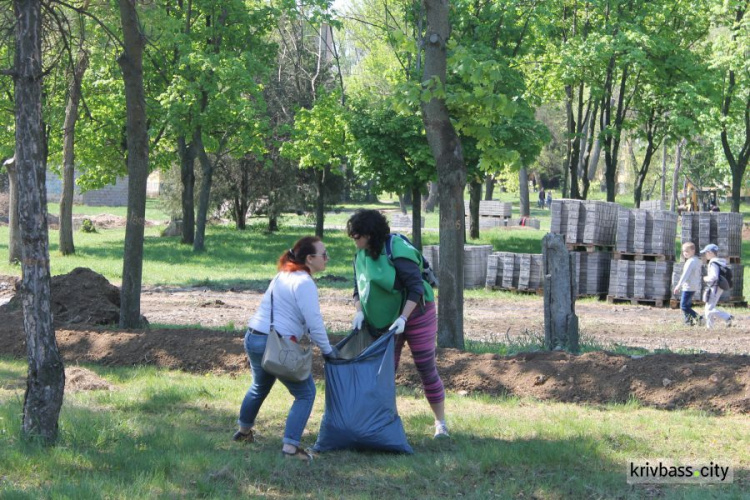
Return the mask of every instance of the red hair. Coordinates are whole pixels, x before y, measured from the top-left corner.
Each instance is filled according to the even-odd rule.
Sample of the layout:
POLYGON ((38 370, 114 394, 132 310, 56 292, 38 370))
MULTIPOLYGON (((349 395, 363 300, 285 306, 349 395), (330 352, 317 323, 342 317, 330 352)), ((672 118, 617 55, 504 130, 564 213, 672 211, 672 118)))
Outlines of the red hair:
POLYGON ((307 236, 298 240, 292 248, 282 253, 278 261, 278 270, 284 272, 289 272, 304 271, 310 274, 312 273, 306 263, 307 256, 316 254, 317 250, 314 244, 322 240, 316 236, 307 236))

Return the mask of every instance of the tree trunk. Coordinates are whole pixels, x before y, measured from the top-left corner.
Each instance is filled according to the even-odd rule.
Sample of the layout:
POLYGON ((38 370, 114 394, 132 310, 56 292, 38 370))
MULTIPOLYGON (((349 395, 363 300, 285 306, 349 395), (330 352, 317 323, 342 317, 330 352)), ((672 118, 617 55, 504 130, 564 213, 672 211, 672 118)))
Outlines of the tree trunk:
POLYGON ((193 251, 197 253, 205 251, 205 236, 212 183, 214 167, 213 163, 206 152, 202 139, 202 132, 200 126, 196 133, 196 139, 195 143, 198 157, 202 170, 202 176, 199 195, 199 203, 196 224, 196 233, 193 245, 193 251))
POLYGON ((670 210, 674 212, 676 209, 678 186, 679 175, 681 170, 682 149, 685 145, 687 141, 683 137, 678 143, 676 147, 675 158, 675 166, 673 174, 672 183, 672 193, 670 206, 670 210))
POLYGON ((478 239, 480 236, 480 217, 479 212, 481 197, 482 184, 473 177, 469 184, 469 188, 470 200, 469 204, 470 222, 470 239, 478 239))
POLYGON ((590 156, 588 169, 588 178, 591 182, 595 177, 597 171, 601 150, 601 142, 599 138, 594 140, 593 151, 590 156))
MULTIPOLYGON (((249 206, 248 194, 249 184, 249 174, 247 168, 243 168, 240 184, 238 189, 239 193, 235 197, 235 218, 236 228, 239 230, 246 230, 246 223, 247 213, 249 206)), ((270 207, 269 208, 269 212, 271 212, 270 207)))
POLYGON ((424 208, 425 212, 430 213, 434 212, 436 206, 439 201, 439 185, 437 181, 429 181, 429 193, 424 208))
POLYGON ((402 193, 398 193, 397 195, 398 199, 399 207, 400 212, 404 215, 408 213, 407 206, 407 205, 404 194, 402 193))
POLYGON ((660 198, 662 202, 666 202, 666 188, 667 166, 667 141, 665 140, 663 144, 662 153, 662 162, 661 183, 660 198))
MULTIPOLYGON (((421 204, 416 202, 412 204, 412 242, 415 247, 421 251, 422 249, 421 226, 421 204)), ((412 187, 412 200, 419 200, 421 195, 419 187, 412 187)))
POLYGON ((406 190, 403 194, 403 202, 404 206, 402 212, 405 216, 408 212, 407 207, 413 204, 411 190, 406 190))
MULTIPOLYGON (((573 108, 574 100, 573 90, 570 85, 565 86, 566 102, 567 129, 568 137, 567 146, 568 150, 566 167, 568 171, 569 181, 568 185, 569 191, 569 197, 573 199, 580 199, 578 183, 578 166, 580 151, 579 147, 580 143, 579 134, 582 125, 580 122, 576 123, 576 119, 573 108)), ((582 106, 582 102, 578 102, 578 108, 582 106)), ((580 117, 580 108, 578 114, 580 117)))
POLYGON ((180 160, 182 191, 181 201, 183 226, 181 243, 193 245, 195 236, 195 214, 194 199, 195 177, 194 167, 197 154, 194 141, 188 144, 184 136, 179 136, 177 140, 180 160))
MULTIPOLYGON (((440 246, 439 275, 441 283, 438 311, 439 322, 438 346, 464 349, 463 315, 464 253, 464 213, 463 194, 466 182, 466 170, 459 138, 451 123, 448 110, 443 99, 432 97, 429 101, 421 103, 422 114, 429 146, 436 161, 440 198, 440 246)), ((433 78, 445 85, 447 60, 446 47, 450 33, 449 0, 423 0, 426 9, 427 25, 425 40, 425 60, 423 82, 431 82, 433 78)))
POLYGON ((63 363, 56 343, 50 304, 51 288, 45 180, 45 152, 42 122, 42 50, 41 2, 37 0, 16 0, 14 4, 16 21, 15 90, 15 155, 18 189, 18 215, 22 242, 22 299, 28 362, 28 374, 23 409, 22 434, 27 438, 37 438, 46 444, 54 444, 58 436, 58 418, 63 401, 65 377, 63 363))
POLYGON ((526 168, 522 167, 519 172, 520 194, 520 213, 521 217, 529 217, 530 215, 529 191, 528 184, 528 173, 526 168))
POLYGON ((495 178, 491 175, 486 175, 485 180, 485 201, 491 201, 493 197, 495 184, 496 182, 495 178))
POLYGON ((593 109, 587 118, 586 139, 582 145, 581 162, 581 178, 583 186, 581 197, 584 200, 588 198, 592 176, 590 172, 591 168, 596 169, 595 164, 592 168, 591 159, 592 151, 598 142, 594 140, 596 125, 596 120, 599 109, 598 101, 595 101, 593 109))
POLYGON ((324 184, 325 180, 325 171, 317 168, 316 173, 317 198, 316 200, 316 219, 315 234, 320 238, 322 238, 324 234, 325 200, 324 184))
POLYGON ((141 24, 133 2, 129 0, 119 0, 119 4, 124 43, 124 49, 118 60, 123 75, 127 115, 127 137, 128 201, 122 277, 120 323, 121 328, 136 328, 141 326, 140 303, 142 276, 146 194, 148 172, 149 150, 145 93, 144 94, 142 60, 146 37, 140 30, 141 24))
MULTIPOLYGON (((649 119, 647 125, 647 144, 645 156, 640 167, 637 171, 634 193, 635 208, 639 208, 642 198, 643 185, 647 176, 653 156, 659 145, 657 140, 655 139, 658 128, 658 124, 656 121, 657 113, 653 108, 649 115, 649 119)), ((632 145, 630 148, 633 155, 633 162, 636 158, 632 152, 632 145)))
POLYGON ((578 319, 575 313, 575 299, 573 269, 572 259, 561 235, 549 233, 543 237, 544 312, 545 324, 545 347, 549 350, 565 349, 576 353, 579 348, 579 336, 578 319))
POLYGON ((13 264, 20 263, 22 257, 21 240, 19 220, 18 183, 18 178, 15 157, 8 160, 4 163, 8 173, 9 181, 9 250, 8 263, 13 264))
MULTIPOLYGON (((729 69, 728 74, 728 81, 722 104, 721 113, 722 118, 721 137, 722 148, 732 173, 732 196, 731 211, 739 214, 742 183, 745 171, 750 160, 750 93, 745 92, 746 96, 745 102, 740 101, 740 108, 744 107, 744 127, 745 137, 739 153, 735 156, 731 149, 731 142, 728 137, 727 124, 733 99, 742 96, 742 91, 735 96, 736 86, 736 77, 734 69, 729 69)), ((735 21, 732 31, 731 41, 735 43, 747 9, 747 1, 743 7, 741 1, 735 12, 735 21)), ((739 74, 746 75, 746 71, 739 74)), ((741 142, 737 139, 736 143, 741 142)))
POLYGON ((75 135, 75 128, 78 116, 78 110, 81 94, 82 79, 88 65, 88 58, 85 51, 80 50, 69 87, 69 95, 65 115, 63 130, 63 182, 60 206, 59 250, 64 255, 75 254, 72 223, 72 208, 74 195, 75 177, 75 157, 74 153, 75 135))

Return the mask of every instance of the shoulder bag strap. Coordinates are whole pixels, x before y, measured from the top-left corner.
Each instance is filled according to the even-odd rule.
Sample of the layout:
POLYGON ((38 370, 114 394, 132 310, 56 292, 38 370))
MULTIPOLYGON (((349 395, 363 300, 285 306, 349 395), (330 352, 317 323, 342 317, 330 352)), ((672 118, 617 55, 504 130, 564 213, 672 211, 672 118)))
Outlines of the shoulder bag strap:
POLYGON ((279 274, 277 274, 272 281, 270 286, 271 294, 271 312, 270 319, 269 334, 275 331, 274 326, 274 300, 273 293, 275 285, 275 283, 278 278, 279 274))

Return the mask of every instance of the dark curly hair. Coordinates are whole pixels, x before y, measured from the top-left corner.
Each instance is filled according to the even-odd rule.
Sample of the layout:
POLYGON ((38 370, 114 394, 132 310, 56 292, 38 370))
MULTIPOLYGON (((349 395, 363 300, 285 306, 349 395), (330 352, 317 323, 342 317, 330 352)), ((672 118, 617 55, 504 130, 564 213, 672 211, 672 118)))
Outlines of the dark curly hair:
POLYGON ((375 260, 379 257, 387 238, 390 233, 390 228, 387 219, 381 212, 371 209, 359 209, 351 216, 347 222, 347 234, 351 237, 357 235, 370 237, 367 249, 368 254, 375 260))

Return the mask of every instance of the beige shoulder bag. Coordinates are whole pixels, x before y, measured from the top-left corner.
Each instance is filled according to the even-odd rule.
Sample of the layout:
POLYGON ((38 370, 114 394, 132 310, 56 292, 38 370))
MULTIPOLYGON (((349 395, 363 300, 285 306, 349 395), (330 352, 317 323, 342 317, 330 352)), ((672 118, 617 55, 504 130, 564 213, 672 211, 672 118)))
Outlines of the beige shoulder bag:
POLYGON ((269 332, 267 342, 262 360, 262 369, 280 379, 295 382, 302 382, 310 376, 312 365, 312 347, 304 348, 290 338, 277 333, 274 326, 273 290, 278 274, 271 285, 271 316, 269 332))

